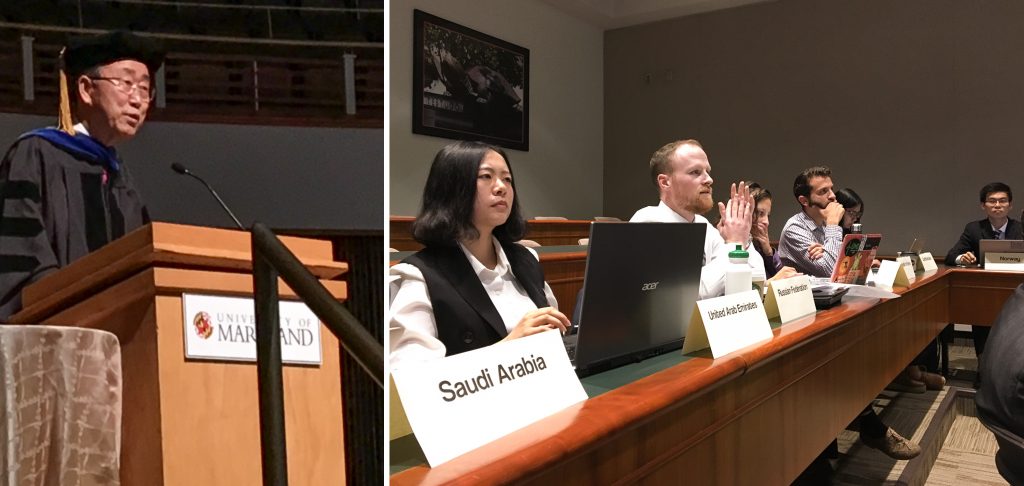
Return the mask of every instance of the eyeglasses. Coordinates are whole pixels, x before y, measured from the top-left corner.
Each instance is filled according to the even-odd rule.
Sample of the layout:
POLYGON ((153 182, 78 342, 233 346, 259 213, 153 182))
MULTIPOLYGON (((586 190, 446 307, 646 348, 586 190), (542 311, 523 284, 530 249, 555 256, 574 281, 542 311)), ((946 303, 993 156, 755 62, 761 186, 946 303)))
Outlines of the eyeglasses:
POLYGON ((128 79, 107 77, 93 77, 88 77, 93 80, 101 80, 110 82, 115 88, 129 97, 138 92, 141 100, 148 103, 155 98, 155 90, 149 83, 137 83, 128 79))
POLYGON ((990 205, 1006 205, 1010 202, 1008 198, 998 198, 1000 199, 992 198, 988 198, 985 202, 990 205))
POLYGON ((846 213, 845 214, 856 220, 857 219, 858 219, 863 215, 862 211, 858 211, 848 210, 844 212, 846 213))

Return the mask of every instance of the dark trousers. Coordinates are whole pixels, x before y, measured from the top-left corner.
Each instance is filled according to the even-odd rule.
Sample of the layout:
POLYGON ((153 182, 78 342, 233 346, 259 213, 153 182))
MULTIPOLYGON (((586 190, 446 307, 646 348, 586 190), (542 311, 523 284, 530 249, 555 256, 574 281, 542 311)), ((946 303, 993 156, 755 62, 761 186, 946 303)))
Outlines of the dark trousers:
MULTIPOLYGON (((827 484, 833 472, 829 459, 835 459, 839 458, 838 442, 834 439, 803 472, 793 484, 803 485, 808 484, 827 484)), ((888 429, 875 412, 870 403, 861 413, 847 428, 857 428, 860 434, 875 438, 884 436, 888 429)))
POLYGON ((912 362, 911 365, 919 365, 924 367, 926 371, 934 373, 940 373, 940 346, 938 338, 936 338, 926 346, 912 362))
POLYGON ((975 351, 979 359, 983 352, 992 327, 972 325, 972 335, 974 342, 975 351))

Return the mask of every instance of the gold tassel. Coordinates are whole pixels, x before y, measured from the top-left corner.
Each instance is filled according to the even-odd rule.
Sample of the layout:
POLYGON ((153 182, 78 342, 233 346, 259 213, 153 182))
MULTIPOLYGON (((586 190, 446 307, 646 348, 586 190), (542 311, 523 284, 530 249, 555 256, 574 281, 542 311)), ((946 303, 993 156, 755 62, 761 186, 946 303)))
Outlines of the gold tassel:
POLYGON ((59 70, 59 83, 60 99, 58 128, 73 136, 75 135, 74 125, 71 112, 70 104, 68 80, 64 65, 64 57, 65 51, 63 48, 60 54, 61 62, 61 66, 59 70))

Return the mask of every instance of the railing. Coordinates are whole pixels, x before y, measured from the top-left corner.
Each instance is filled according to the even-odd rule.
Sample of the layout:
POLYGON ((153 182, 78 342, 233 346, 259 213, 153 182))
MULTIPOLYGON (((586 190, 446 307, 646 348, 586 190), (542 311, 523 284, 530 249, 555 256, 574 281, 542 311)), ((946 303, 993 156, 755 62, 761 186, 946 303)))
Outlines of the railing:
MULTIPOLYGON (((263 484, 268 485, 287 485, 287 473, 279 313, 278 278, 282 278, 310 308, 340 342, 347 352, 376 384, 383 389, 384 383, 384 359, 383 348, 337 300, 317 280, 266 226, 256 222, 251 229, 256 323, 257 363, 263 484)), ((377 450, 383 450, 383 435, 381 437, 377 450)))
POLYGON ((272 39, 329 40, 356 40, 383 41, 383 1, 356 2, 356 7, 337 7, 339 2, 332 0, 319 2, 307 0, 269 0, 243 3, 233 0, 184 1, 180 0, 31 0, 31 8, 10 0, 0 3, 0 16, 21 22, 44 24, 59 27, 72 27, 98 29, 132 28, 158 33, 272 39))
MULTIPOLYGON (((157 101, 150 108, 150 119, 161 121, 211 122, 274 125, 301 125, 382 128, 384 113, 384 74, 383 43, 355 41, 322 41, 216 37, 138 31, 139 35, 161 38, 169 46, 161 83, 158 78, 157 101)), ((70 33, 97 33, 103 30, 0 21, 0 111, 56 116, 57 107, 57 58, 64 35, 70 33)))

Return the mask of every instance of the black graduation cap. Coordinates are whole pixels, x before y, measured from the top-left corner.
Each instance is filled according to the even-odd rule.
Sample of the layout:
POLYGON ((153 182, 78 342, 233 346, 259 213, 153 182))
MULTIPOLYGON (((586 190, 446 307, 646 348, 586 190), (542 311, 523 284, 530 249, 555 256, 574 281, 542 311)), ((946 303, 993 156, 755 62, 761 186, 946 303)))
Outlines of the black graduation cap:
POLYGON ((165 55, 163 47, 157 40, 140 36, 128 31, 119 30, 99 35, 69 37, 66 46, 61 54, 62 65, 61 80, 61 109, 59 125, 61 129, 73 134, 68 93, 68 84, 90 69, 123 60, 136 60, 146 65, 152 78, 163 63, 165 55))
POLYGON ((128 31, 120 30, 104 34, 89 36, 75 36, 69 38, 63 54, 65 71, 69 77, 75 77, 93 68, 122 60, 135 60, 143 63, 149 68, 151 76, 158 70, 164 59, 164 53, 162 48, 156 40, 139 36, 128 31))

